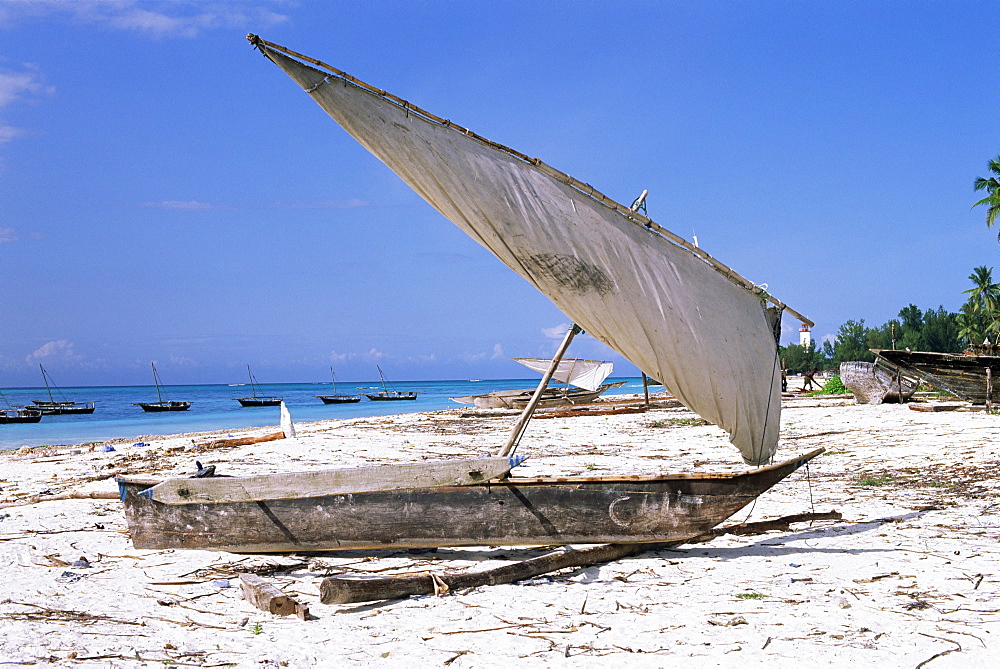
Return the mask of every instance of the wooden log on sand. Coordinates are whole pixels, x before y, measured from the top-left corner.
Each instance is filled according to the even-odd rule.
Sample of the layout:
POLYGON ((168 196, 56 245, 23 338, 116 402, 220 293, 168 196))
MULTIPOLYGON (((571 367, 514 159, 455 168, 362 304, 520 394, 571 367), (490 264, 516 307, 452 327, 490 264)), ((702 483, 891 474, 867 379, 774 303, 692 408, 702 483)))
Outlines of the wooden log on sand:
POLYGON ((796 514, 769 521, 729 526, 708 532, 684 542, 640 544, 605 544, 583 549, 564 549, 526 560, 488 570, 468 573, 423 574, 392 576, 367 576, 343 575, 324 578, 320 586, 320 601, 324 604, 342 604, 400 598, 414 595, 443 594, 453 590, 516 582, 554 571, 570 568, 582 568, 623 558, 648 551, 653 551, 686 543, 698 543, 727 533, 746 534, 788 528, 789 523, 816 520, 841 519, 841 514, 837 512, 796 514))

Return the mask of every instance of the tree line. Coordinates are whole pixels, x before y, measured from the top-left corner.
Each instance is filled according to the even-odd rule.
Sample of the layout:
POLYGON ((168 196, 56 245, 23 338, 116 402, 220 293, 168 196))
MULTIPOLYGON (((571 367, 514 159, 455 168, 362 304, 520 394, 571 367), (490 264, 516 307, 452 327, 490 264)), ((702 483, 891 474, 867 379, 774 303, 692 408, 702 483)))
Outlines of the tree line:
POLYGON ((793 373, 837 368, 842 361, 874 361, 873 349, 904 349, 951 353, 959 353, 974 345, 1000 341, 1000 284, 994 282, 992 276, 993 268, 977 267, 969 277, 974 287, 962 292, 969 296, 958 313, 950 312, 942 306, 922 310, 911 303, 900 310, 897 317, 875 327, 866 326, 864 319, 850 320, 841 325, 833 342, 824 341, 819 348, 814 340, 807 346, 791 343, 778 349, 783 368, 793 373))
MULTIPOLYGON (((783 369, 795 373, 835 368, 843 361, 872 361, 876 358, 871 349, 907 348, 920 351, 958 353, 972 346, 1000 343, 1000 285, 992 280, 992 267, 975 267, 970 277, 974 287, 962 292, 969 297, 957 313, 948 312, 943 306, 923 311, 911 303, 900 310, 897 317, 877 327, 866 327, 864 319, 850 320, 840 326, 834 342, 824 341, 819 349, 813 340, 808 346, 792 343, 778 349, 783 369)), ((986 208, 986 226, 992 229, 1000 212, 1000 155, 986 163, 991 176, 974 178, 973 191, 984 191, 986 195, 971 206, 986 208)))

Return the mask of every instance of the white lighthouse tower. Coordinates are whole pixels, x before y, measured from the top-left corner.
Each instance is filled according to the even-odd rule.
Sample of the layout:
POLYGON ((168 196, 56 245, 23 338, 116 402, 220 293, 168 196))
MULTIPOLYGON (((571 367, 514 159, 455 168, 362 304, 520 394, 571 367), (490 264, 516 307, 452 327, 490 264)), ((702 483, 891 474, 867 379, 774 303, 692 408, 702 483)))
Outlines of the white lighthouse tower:
POLYGON ((800 345, 807 349, 811 343, 811 333, 809 327, 804 322, 800 329, 800 345))

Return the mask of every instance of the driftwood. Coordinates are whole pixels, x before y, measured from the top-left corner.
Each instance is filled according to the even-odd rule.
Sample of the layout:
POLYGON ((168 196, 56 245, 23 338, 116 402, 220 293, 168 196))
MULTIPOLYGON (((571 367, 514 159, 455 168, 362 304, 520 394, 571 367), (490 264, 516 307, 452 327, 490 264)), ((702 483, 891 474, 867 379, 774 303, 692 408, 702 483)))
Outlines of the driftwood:
POLYGON ((643 552, 676 546, 682 543, 699 543, 727 533, 748 534, 788 528, 790 523, 817 520, 841 519, 841 513, 835 512, 809 513, 786 516, 775 520, 729 526, 704 533, 684 542, 627 544, 605 544, 583 549, 560 550, 519 562, 488 570, 468 573, 423 574, 380 577, 345 575, 323 578, 320 587, 320 601, 324 604, 341 604, 399 598, 415 595, 444 594, 453 590, 516 582, 554 571, 570 568, 581 568, 625 558, 643 552))
POLYGON ((68 493, 53 495, 38 495, 12 502, 8 502, 0 503, 0 509, 21 506, 25 506, 47 501, 51 501, 77 499, 109 499, 116 500, 121 497, 117 491, 100 491, 87 493, 81 492, 68 493))
POLYGON ((244 599, 252 604, 257 608, 270 613, 280 615, 287 615, 296 614, 299 606, 295 600, 288 596, 256 574, 242 572, 239 576, 244 599))
POLYGON ((257 437, 252 437, 232 438, 217 440, 201 445, 205 447, 227 447, 248 445, 282 439, 286 438, 284 432, 277 432, 257 437))

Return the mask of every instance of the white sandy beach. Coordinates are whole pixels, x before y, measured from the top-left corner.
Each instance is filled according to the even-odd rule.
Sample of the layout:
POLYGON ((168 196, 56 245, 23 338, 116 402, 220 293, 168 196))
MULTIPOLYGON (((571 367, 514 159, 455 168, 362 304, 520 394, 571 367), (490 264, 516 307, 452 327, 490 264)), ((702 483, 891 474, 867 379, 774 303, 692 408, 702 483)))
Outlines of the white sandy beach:
MULTIPOLYGON (((797 666, 996 667, 1000 651, 1000 417, 980 412, 918 412, 901 405, 859 406, 851 400, 802 397, 785 400, 779 460, 823 445, 828 451, 726 522, 759 521, 795 513, 838 510, 844 519, 795 525, 788 532, 719 537, 707 543, 649 552, 610 564, 441 596, 339 606, 319 604, 319 579, 331 573, 395 573, 481 569, 546 552, 502 547, 283 556, 247 556, 205 551, 145 551, 132 548, 120 502, 108 499, 54 500, 0 509, 0 667, 40 665, 109 667, 168 666, 240 667, 439 666, 696 667, 797 666), (311 620, 267 614, 240 598, 236 574, 257 572, 310 608, 311 620), (90 567, 73 566, 84 557, 90 567)), ((298 437, 234 448, 204 448, 216 435, 144 437, 145 447, 116 442, 113 453, 82 446, 0 453, 0 503, 71 492, 116 492, 116 474, 191 475, 196 459, 226 474, 262 473, 492 454, 504 442, 511 417, 462 417, 464 409, 430 413, 297 424, 298 437)), ((531 456, 522 474, 642 473, 743 470, 743 463, 722 432, 681 408, 661 408, 638 414, 534 420, 518 453, 531 456)), ((234 433, 265 434, 275 427, 234 433)))

